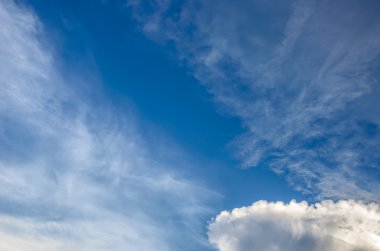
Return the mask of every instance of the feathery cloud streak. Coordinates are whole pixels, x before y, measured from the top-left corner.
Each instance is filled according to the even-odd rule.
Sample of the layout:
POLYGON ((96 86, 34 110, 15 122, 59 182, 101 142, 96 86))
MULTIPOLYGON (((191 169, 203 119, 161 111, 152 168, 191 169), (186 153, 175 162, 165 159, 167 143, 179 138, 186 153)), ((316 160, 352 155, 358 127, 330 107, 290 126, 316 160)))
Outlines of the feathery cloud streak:
MULTIPOLYGON (((119 114, 101 97, 95 95, 98 84, 90 82, 74 72, 63 72, 57 58, 40 21, 32 11, 11 1, 1 0, 0 7, 0 122, 0 250, 7 250, 157 250, 161 251, 198 248, 204 248, 205 243, 202 233, 202 218, 208 210, 203 201, 214 197, 214 193, 170 168, 174 160, 160 158, 160 150, 151 151, 162 142, 148 144, 139 131, 133 115, 127 112, 119 114)), ((160 147, 167 157, 174 151, 169 143, 166 149, 160 147)))
POLYGON ((380 120, 378 96, 380 92, 378 71, 380 47, 380 20, 377 14, 380 9, 378 1, 293 1, 289 2, 261 1, 135 1, 131 0, 129 4, 144 33, 157 40, 174 41, 181 59, 185 60, 196 76, 214 95, 216 101, 228 112, 241 118, 247 132, 232 143, 234 151, 244 167, 267 166, 276 172, 284 175, 295 189, 318 198, 353 198, 379 202, 380 152, 379 124, 380 120))

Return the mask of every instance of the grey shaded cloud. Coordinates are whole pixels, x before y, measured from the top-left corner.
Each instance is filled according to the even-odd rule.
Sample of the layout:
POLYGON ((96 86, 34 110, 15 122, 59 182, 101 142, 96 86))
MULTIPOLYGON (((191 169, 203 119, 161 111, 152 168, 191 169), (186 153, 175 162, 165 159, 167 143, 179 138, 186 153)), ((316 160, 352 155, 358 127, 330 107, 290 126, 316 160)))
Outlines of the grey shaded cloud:
POLYGON ((247 251, 252 250, 273 251, 277 250, 288 251, 299 251, 303 250, 320 251, 324 250, 345 251, 357 251, 361 250, 371 251, 380 250, 380 208, 378 204, 365 204, 351 200, 349 201, 339 201, 335 203, 331 201, 325 201, 312 205, 302 202, 298 203, 292 200, 288 205, 282 202, 275 202, 259 201, 248 207, 236 208, 230 212, 224 211, 217 216, 209 225, 209 239, 219 251, 247 251))

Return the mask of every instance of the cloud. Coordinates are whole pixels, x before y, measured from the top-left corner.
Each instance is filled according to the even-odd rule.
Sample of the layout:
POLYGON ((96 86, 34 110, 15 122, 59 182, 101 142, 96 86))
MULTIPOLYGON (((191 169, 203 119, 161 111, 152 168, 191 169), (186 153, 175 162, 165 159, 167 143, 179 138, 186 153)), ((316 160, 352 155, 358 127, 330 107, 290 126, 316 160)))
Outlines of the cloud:
POLYGON ((378 157, 380 152, 379 135, 380 115, 378 109, 373 108, 379 106, 379 74, 380 38, 379 34, 380 22, 377 13, 380 9, 379 2, 333 1, 318 0, 281 2, 271 1, 220 1, 216 2, 191 0, 181 2, 167 1, 158 8, 156 1, 130 1, 130 6, 144 33, 154 39, 171 41, 175 43, 179 56, 192 70, 194 74, 209 90, 225 112, 240 118, 247 133, 236 138, 231 144, 233 151, 244 167, 267 166, 279 174, 284 175, 295 189, 318 198, 353 198, 379 202, 379 189, 380 165, 378 157))
POLYGON ((252 250, 273 251, 277 250, 288 251, 308 250, 315 251, 329 250, 340 251, 357 251, 361 250, 371 251, 380 250, 380 208, 378 204, 365 204, 351 200, 347 201, 342 200, 335 203, 331 201, 324 201, 311 205, 304 202, 299 203, 292 201, 288 204, 281 202, 275 202, 259 201, 250 206, 234 209, 230 212, 224 211, 217 216, 209 225, 209 241, 221 251, 245 251, 252 250))
POLYGON ((202 234, 203 222, 210 209, 204 203, 214 199, 216 194, 200 184, 195 178, 188 178, 184 170, 189 167, 184 164, 190 157, 176 149, 175 145, 167 142, 162 135, 156 135, 159 141, 145 137, 139 129, 137 120, 132 111, 115 109, 99 94, 100 84, 95 77, 89 78, 65 65, 49 39, 49 35, 36 15, 28 8, 12 1, 0 0, 0 165, 0 250, 155 250, 179 250, 207 249, 207 241, 202 234))

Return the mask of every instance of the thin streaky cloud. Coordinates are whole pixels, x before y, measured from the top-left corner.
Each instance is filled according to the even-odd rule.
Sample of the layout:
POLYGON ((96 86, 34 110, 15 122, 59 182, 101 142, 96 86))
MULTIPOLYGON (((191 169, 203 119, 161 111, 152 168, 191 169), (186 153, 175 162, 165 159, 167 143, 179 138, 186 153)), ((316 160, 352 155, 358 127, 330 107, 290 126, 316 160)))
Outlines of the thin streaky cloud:
POLYGON ((0 250, 98 251, 103 250, 143 250, 296 251, 301 250, 380 251, 380 213, 379 209, 380 147, 379 81, 380 51, 380 5, 377 0, 359 1, 354 0, 230 1, 171 0, 85 1, 58 1, 53 4, 11 0, 0 1, 0 250), (222 145, 237 159, 243 169, 229 168, 237 163, 218 148, 222 145), (200 97, 209 97, 208 90, 217 106, 202 105, 200 97), (175 65, 167 53, 178 56, 181 66, 175 65), (50 36, 60 30, 66 45, 60 44, 60 38, 50 36), (285 201, 295 197, 304 198, 310 202, 285 201), (156 45, 141 35, 140 31, 148 37, 162 45, 156 45), (234 135, 232 141, 220 134, 234 135), (205 88, 190 86, 201 82, 205 88), (240 206, 262 198, 249 206, 240 206), (218 117, 215 108, 224 114, 218 117), (183 149, 193 149, 192 155, 183 149), (223 115, 238 117, 231 120, 223 115))
MULTIPOLYGON (((166 148, 153 152, 154 144, 152 140, 147 148, 148 139, 144 138, 136 125, 136 119, 131 112, 115 114, 115 109, 100 97, 92 101, 96 95, 84 95, 78 86, 87 85, 89 89, 100 88, 99 83, 89 82, 78 74, 68 79, 62 73, 62 63, 58 62, 54 45, 49 43, 48 34, 40 20, 29 8, 10 1, 2 0, 0 4, 0 102, 0 186, 0 250, 7 250, 161 250, 186 250, 194 248, 208 248, 207 240, 202 233, 203 219, 209 212, 209 206, 203 202, 215 199, 217 194, 181 173, 178 166, 174 169, 172 160, 162 160, 160 151, 165 151, 165 157, 180 151, 166 142, 166 148), (74 78, 79 82, 71 82, 74 78), (189 242, 193 245, 183 245, 189 242)), ((187 160, 184 153, 182 163, 187 160)))
POLYGON ((147 4, 155 7, 156 1, 148 1, 143 4, 139 1, 130 1, 130 6, 146 35, 154 39, 174 41, 178 50, 179 58, 184 60, 197 78, 206 86, 226 113, 239 117, 247 133, 236 138, 231 144, 232 150, 244 168, 265 166, 286 177, 295 189, 316 199, 329 198, 353 198, 378 202, 380 192, 377 180, 380 173, 378 158, 380 150, 379 135, 380 114, 374 108, 380 104, 376 97, 379 93, 378 60, 380 53, 379 19, 377 13, 380 7, 376 1, 361 2, 353 1, 303 1, 279 2, 241 1, 237 2, 221 1, 217 3, 195 0, 183 2, 179 9, 177 2, 170 2, 177 12, 167 3, 165 8, 158 8, 156 12, 145 11, 147 4), (155 29, 144 29, 153 24, 155 29))

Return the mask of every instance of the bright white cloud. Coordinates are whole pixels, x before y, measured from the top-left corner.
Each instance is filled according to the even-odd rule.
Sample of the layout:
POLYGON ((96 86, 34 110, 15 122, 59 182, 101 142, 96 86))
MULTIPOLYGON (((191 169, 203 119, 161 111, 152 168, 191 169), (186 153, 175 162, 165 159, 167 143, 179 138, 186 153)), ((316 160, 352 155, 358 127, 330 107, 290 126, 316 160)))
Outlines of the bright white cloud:
POLYGON ((60 69, 64 64, 54 57, 53 48, 37 16, 30 10, 11 1, 0 0, 0 192, 0 249, 11 251, 28 250, 32 251, 43 250, 55 251, 62 250, 155 250, 159 251, 174 250, 184 250, 203 247, 207 242, 202 235, 202 220, 208 210, 204 202, 213 198, 213 193, 181 174, 179 165, 171 169, 172 163, 184 163, 187 157, 177 151, 167 142, 158 142, 143 138, 136 125, 134 117, 126 111, 117 113, 102 97, 96 96, 97 83, 89 82, 77 73, 60 69), (175 162, 170 158, 172 151, 176 157, 175 162), (159 146, 164 143, 166 148, 159 146))
POLYGON ((190 0, 180 4, 175 1, 167 1, 161 5, 159 0, 145 1, 129 1, 136 17, 142 24, 142 30, 150 37, 170 40, 176 43, 180 58, 186 60, 197 78, 204 83, 225 111, 241 118, 247 132, 232 143, 234 151, 244 167, 267 166, 279 174, 285 174, 290 184, 303 193, 316 195, 320 198, 353 198, 380 201, 378 179, 380 172, 378 157, 380 152, 380 119, 378 98, 380 91, 378 74, 380 49, 380 21, 378 14, 380 7, 377 1, 335 1, 317 0, 280 2, 276 1, 206 1, 190 0))
POLYGON ((351 200, 347 201, 339 201, 335 203, 331 201, 325 201, 310 206, 305 202, 298 203, 292 200, 288 205, 282 202, 275 202, 259 201, 250 206, 234 209, 230 212, 225 211, 221 213, 209 224, 209 240, 221 251, 250 251, 254 250, 267 251, 302 251, 306 250, 315 251, 324 251, 328 250, 341 251, 373 251, 380 250, 380 208, 378 204, 365 204, 351 200))

